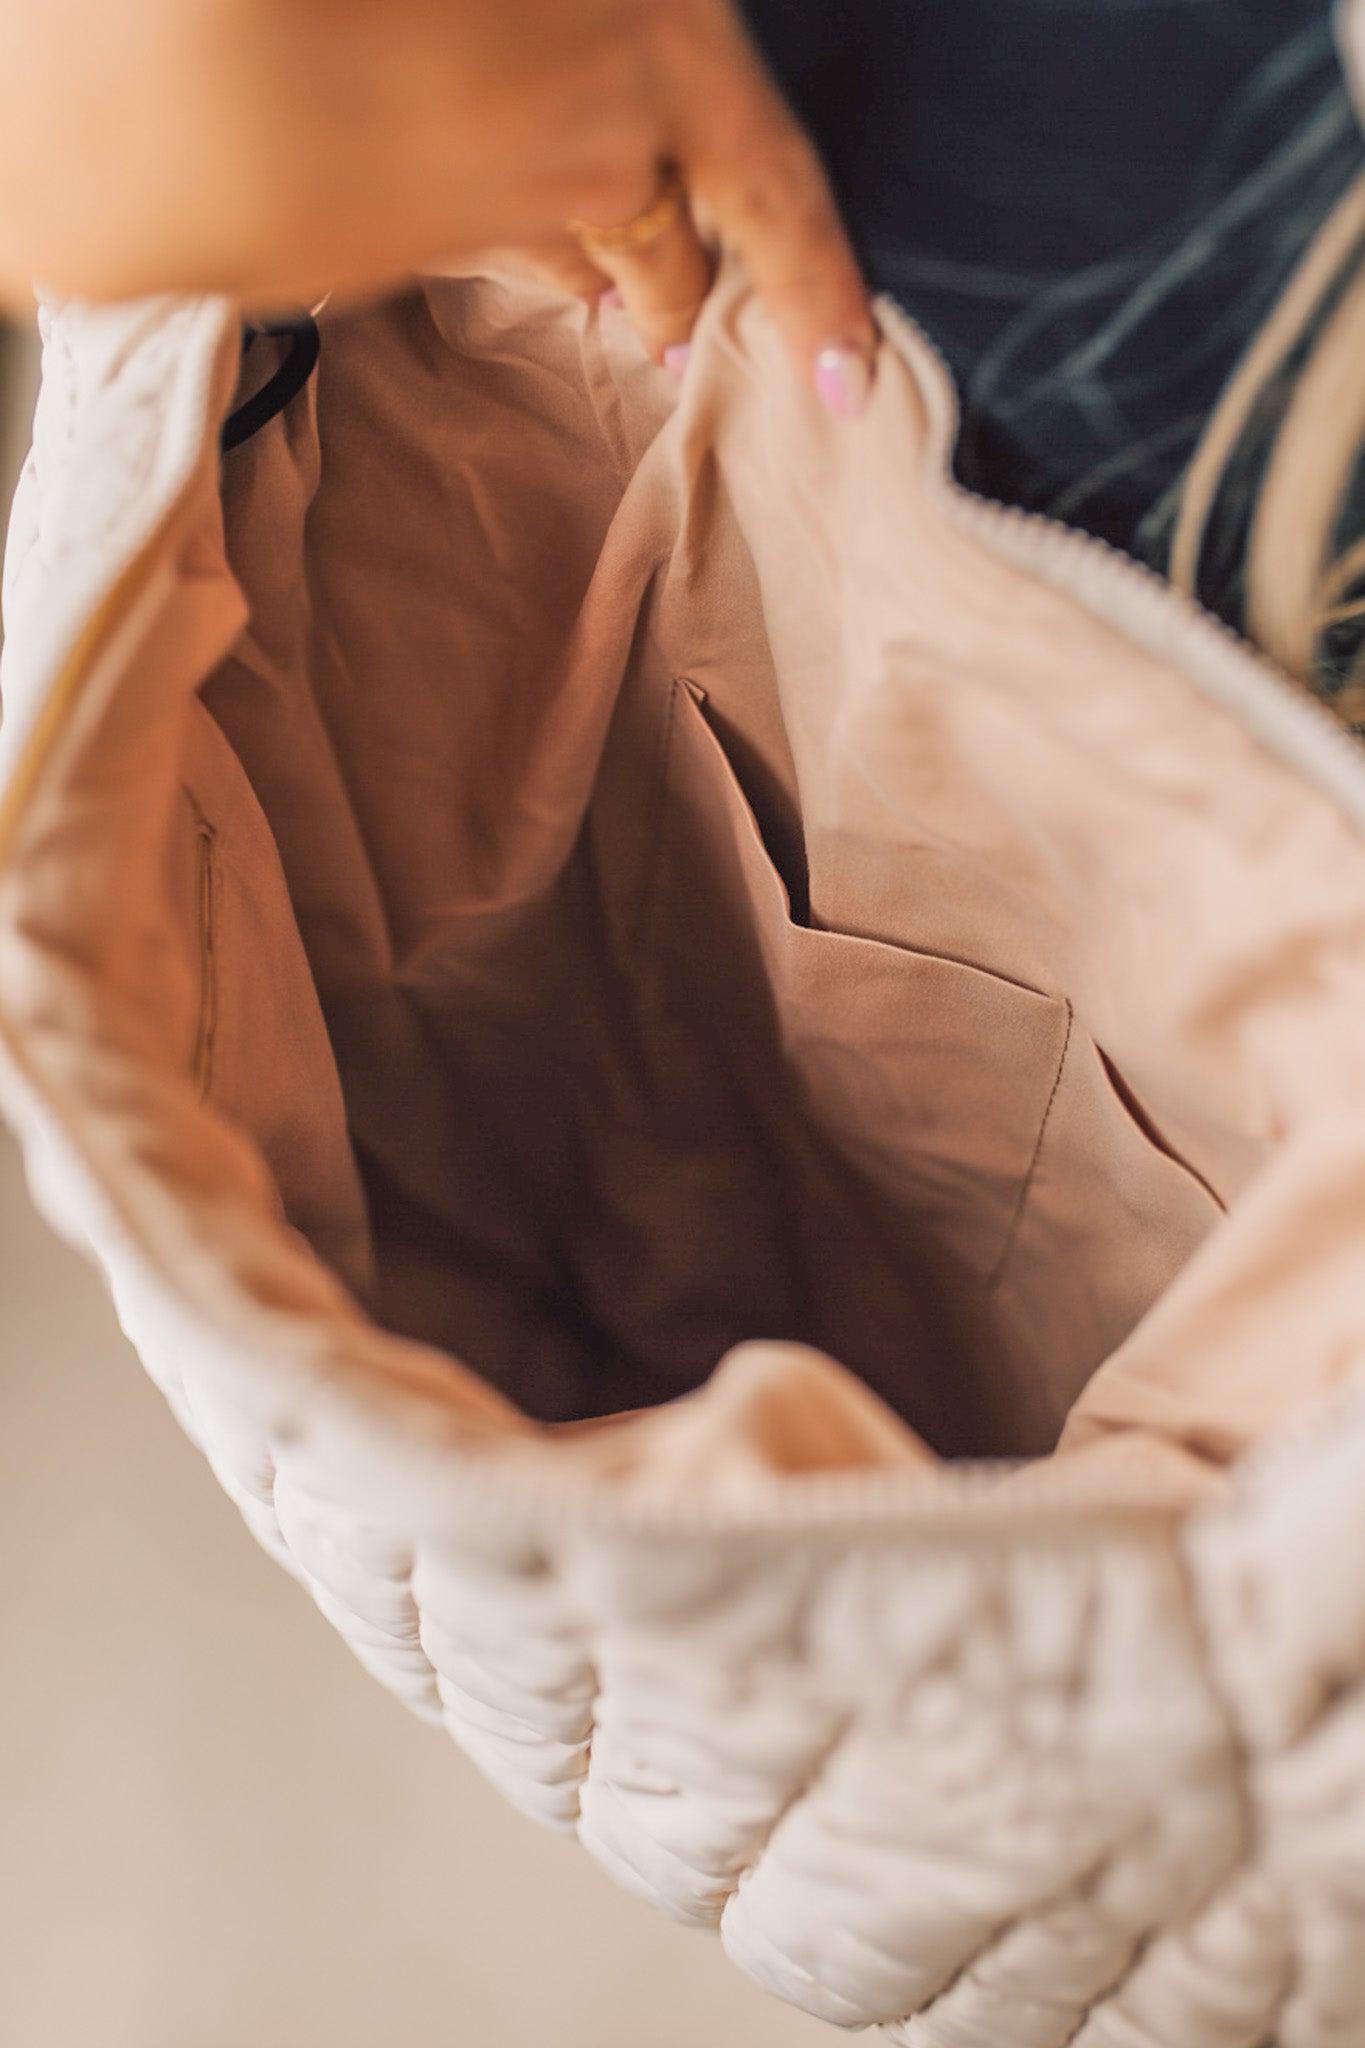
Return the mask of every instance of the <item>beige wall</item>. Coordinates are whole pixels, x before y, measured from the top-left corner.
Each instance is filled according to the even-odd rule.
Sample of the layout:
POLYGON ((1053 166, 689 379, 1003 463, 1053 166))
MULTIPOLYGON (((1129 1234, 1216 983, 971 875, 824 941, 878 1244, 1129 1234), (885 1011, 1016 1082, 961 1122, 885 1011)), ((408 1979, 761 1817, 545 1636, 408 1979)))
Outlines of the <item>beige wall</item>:
POLYGON ((837 2037, 766 1999, 732 1971, 711 1938, 675 1927, 610 1885, 580 1850, 507 1810, 441 1734, 412 1719, 363 1672, 300 1592, 255 1546, 117 1333, 100 1282, 47 1234, 30 1211, 9 1140, 0 1143, 0 2039, 9 2048, 496 2048, 809 2048, 837 2037))
MULTIPOLYGON (((121 1340, 99 1282, 32 1215, 9 1141, 0 1135, 0 2045, 10 2048, 797 2048, 836 2037, 762 1997, 729 1968, 714 1941, 671 1925, 609 1884, 575 1845, 542 1833, 504 1807, 442 1735, 413 1720, 368 1678, 294 1585, 257 1549, 121 1340)), ((10 445, 22 437, 28 378, 11 364, 10 445)))

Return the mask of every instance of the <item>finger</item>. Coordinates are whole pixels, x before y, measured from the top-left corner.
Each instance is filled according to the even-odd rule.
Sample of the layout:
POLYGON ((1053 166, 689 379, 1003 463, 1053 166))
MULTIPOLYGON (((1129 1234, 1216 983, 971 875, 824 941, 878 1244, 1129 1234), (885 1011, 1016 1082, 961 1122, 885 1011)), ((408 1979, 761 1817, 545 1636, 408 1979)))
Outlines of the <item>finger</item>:
POLYGON ((716 29, 708 72, 687 95, 678 156, 698 204, 704 205, 723 242, 738 252, 801 368, 829 409, 846 417, 862 412, 870 392, 877 338, 862 277, 819 158, 763 70, 742 32, 716 29))
POLYGON ((587 239, 587 251, 596 265, 610 277, 648 353, 679 375, 685 369, 689 341, 698 313, 713 281, 714 265, 683 199, 674 214, 646 239, 587 239))

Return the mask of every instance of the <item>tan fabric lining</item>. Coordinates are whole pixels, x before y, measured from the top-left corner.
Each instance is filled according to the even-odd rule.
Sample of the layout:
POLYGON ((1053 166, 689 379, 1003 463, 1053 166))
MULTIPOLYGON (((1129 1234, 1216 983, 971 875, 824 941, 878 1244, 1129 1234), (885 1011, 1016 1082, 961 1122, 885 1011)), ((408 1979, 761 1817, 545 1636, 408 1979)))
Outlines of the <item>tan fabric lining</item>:
MULTIPOLYGON (((223 660, 234 599, 210 520, 191 528, 176 600, 116 695, 86 708, 8 887, 39 957, 99 930, 104 947, 40 993, 110 1042, 138 1015, 123 1055, 192 1072, 212 1006, 212 1107, 261 1149, 272 1201, 387 1327, 441 1346, 532 1414, 561 1420, 651 1405, 692 1388, 741 1340, 795 1340, 839 1357, 944 1453, 1043 1452, 1104 1360, 1072 1431, 1168 1423, 1171 1382, 1190 1382, 1171 1433, 1224 1457, 1304 1393, 1253 1359, 1247 1408, 1221 1360, 1246 1356, 1245 1252, 1219 1221, 1221 1199, 1281 1218, 1281 1258, 1306 1273, 1312 1252, 1262 1170, 1295 1129, 1311 1181, 1316 1128, 1365 1082, 1359 1037, 1365 856, 1341 820, 1167 667, 973 543, 943 516, 921 390, 890 354, 867 427, 836 432, 774 372, 774 342, 734 289, 722 293, 684 401, 591 320, 502 287, 443 283, 329 324, 318 393, 226 466, 227 551, 250 621, 223 660), (213 992, 203 988, 202 898, 184 863, 202 816, 213 836, 213 992), (187 721, 183 690, 215 667, 187 721)), ((1302 1323, 1316 1385, 1350 1366, 1350 1297, 1329 1287, 1302 1323)))
MULTIPOLYGON (((1046 1450, 1076 1393, 1217 1213, 1202 1190, 1139 1135, 1061 999, 954 955, 874 936, 876 907, 827 931, 792 921, 790 893, 808 887, 803 808, 747 553, 704 463, 641 459, 660 409, 657 387, 637 398, 630 431, 604 402, 606 351, 557 315, 480 327, 478 295, 438 286, 332 334, 314 441, 303 419, 228 469, 228 542, 253 622, 204 695, 267 805, 336 1048, 376 1243, 372 1309, 386 1325, 461 1356, 530 1412, 556 1421, 650 1404, 689 1390, 743 1339, 808 1342, 850 1366, 944 1453, 1046 1450), (1082 1176, 1071 1155, 1091 1161, 1084 1201, 1023 1272, 1014 1259, 1032 1200, 1051 1205, 1082 1176), (642 460, 621 503, 621 440, 642 460), (744 761, 769 840, 735 771, 744 761)), ((813 884, 845 887, 843 847, 834 840, 813 884)))

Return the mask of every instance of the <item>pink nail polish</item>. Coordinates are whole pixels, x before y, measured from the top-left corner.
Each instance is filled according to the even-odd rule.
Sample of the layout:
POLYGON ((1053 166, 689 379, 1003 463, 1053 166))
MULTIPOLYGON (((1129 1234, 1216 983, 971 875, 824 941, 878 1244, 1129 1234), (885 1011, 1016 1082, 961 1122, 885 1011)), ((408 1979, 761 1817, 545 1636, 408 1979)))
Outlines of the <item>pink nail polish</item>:
POLYGON ((691 353, 691 345, 687 343, 677 343, 664 348, 662 360, 664 365, 678 380, 682 378, 687 368, 691 353))
POLYGON ((612 285, 602 292, 599 299, 599 306, 616 310, 624 308, 624 296, 618 287, 612 285))
POLYGON ((854 348, 843 345, 830 345, 820 350, 815 361, 815 386, 820 399, 829 411, 841 418, 856 418, 865 411, 871 388, 871 375, 866 361, 854 348))

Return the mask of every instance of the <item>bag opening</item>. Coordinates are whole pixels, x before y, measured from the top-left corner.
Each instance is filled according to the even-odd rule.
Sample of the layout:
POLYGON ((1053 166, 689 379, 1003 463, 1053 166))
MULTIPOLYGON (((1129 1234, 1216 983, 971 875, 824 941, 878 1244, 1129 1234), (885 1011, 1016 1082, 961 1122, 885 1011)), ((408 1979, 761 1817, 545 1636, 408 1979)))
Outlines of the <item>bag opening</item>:
POLYGON ((890 350, 870 421, 850 432, 784 389, 761 317, 734 285, 720 293, 682 401, 610 318, 489 280, 434 280, 376 307, 327 317, 321 371, 290 409, 224 459, 220 492, 182 547, 158 645, 137 652, 143 683, 91 705, 52 788, 50 917, 98 923, 98 1029, 123 1005, 125 1043, 181 1080, 269 1169, 264 1200, 305 1238, 380 1326, 456 1358, 530 1417, 559 1424, 654 1407, 700 1386, 733 1347, 756 1339, 815 1347, 853 1372, 942 1456, 1035 1455, 1050 1450, 1091 1383, 1094 1427, 1159 1414, 1206 1455, 1226 1455, 1291 1398, 1256 1372, 1241 1416, 1216 1372, 1184 1412, 1179 1304, 1208 1323, 1226 1217, 1361 1060, 1342 1021, 1358 982, 1365 857, 1345 822, 1163 656, 986 546, 950 513, 937 370, 890 350), (72 862, 117 876, 72 897, 72 862))

